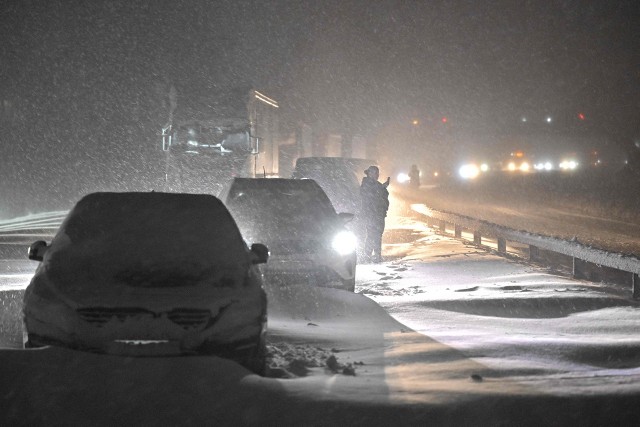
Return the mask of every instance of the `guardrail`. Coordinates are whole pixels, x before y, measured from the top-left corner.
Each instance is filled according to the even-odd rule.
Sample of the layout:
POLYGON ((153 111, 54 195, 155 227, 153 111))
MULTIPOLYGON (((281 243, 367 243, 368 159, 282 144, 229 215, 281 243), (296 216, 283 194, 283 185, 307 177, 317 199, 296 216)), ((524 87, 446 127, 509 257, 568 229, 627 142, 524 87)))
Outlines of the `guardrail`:
MULTIPOLYGON (((7 248, 11 245, 22 245, 27 246, 37 240, 45 240, 49 241, 53 238, 67 214, 67 211, 54 211, 20 217, 7 220, 0 220, 0 248, 3 254, 16 254, 19 248, 7 248)), ((24 251, 26 257, 26 247, 24 251)))
POLYGON ((0 233, 9 233, 30 230, 44 230, 48 232, 55 232, 59 227, 69 211, 54 211, 14 218, 7 220, 0 220, 0 233))
POLYGON ((542 250, 565 255, 572 258, 572 273, 575 278, 590 280, 587 271, 594 268, 610 268, 626 274, 631 284, 632 296, 636 299, 640 298, 640 259, 630 255, 609 252, 599 249, 586 246, 578 242, 568 241, 552 237, 514 230, 503 226, 461 215, 437 211, 420 204, 411 205, 412 210, 428 218, 430 224, 437 225, 440 231, 446 234, 446 225, 451 224, 456 238, 462 238, 462 231, 467 230, 473 233, 473 243, 482 246, 482 237, 494 238, 497 243, 497 251, 502 254, 507 254, 507 242, 515 242, 529 246, 529 259, 534 262, 541 262, 540 251, 542 250))

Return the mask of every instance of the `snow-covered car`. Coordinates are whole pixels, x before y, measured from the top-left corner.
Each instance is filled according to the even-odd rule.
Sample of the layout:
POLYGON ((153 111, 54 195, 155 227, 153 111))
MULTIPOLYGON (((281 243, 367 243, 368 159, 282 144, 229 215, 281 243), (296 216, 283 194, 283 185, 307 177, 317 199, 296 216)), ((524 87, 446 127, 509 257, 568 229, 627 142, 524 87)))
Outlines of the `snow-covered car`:
POLYGON ((304 284, 333 287, 354 291, 356 263, 356 239, 354 234, 345 228, 345 224, 354 217, 351 213, 337 213, 324 191, 313 179, 255 178, 235 178, 226 187, 220 196, 234 217, 244 237, 248 242, 263 241, 270 249, 269 264, 263 267, 266 283, 304 284))
POLYGON ((292 178, 299 179, 314 179, 325 192, 338 212, 349 212, 357 215, 360 207, 360 182, 364 171, 368 166, 377 164, 374 160, 353 158, 331 157, 301 157, 296 160, 295 168, 292 174, 292 178))
POLYGON ((41 262, 25 292, 23 313, 28 347, 55 345, 81 350, 120 355, 141 356, 161 356, 191 354, 212 354, 234 359, 256 373, 261 373, 265 365, 265 342, 267 307, 262 275, 257 265, 267 261, 269 251, 262 243, 247 247, 233 218, 220 200, 210 195, 133 192, 129 193, 93 193, 82 198, 68 214, 49 246, 43 241, 34 242, 29 249, 29 258, 41 262))

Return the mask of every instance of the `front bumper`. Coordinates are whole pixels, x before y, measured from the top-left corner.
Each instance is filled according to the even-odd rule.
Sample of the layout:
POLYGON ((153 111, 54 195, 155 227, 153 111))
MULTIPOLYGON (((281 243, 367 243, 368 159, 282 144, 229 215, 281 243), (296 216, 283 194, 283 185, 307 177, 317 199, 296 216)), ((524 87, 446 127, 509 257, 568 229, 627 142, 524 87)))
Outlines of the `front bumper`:
POLYGON ((224 348, 230 352, 248 346, 257 346, 266 329, 266 297, 262 289, 258 292, 240 293, 223 301, 212 301, 208 306, 201 302, 190 307, 187 301, 178 302, 171 309, 142 307, 138 305, 90 305, 70 304, 59 299, 44 298, 32 289, 25 295, 24 314, 25 325, 30 345, 57 345, 75 349, 128 356, 165 356, 200 353, 208 353, 207 349, 224 348))
POLYGON ((279 282, 283 282, 287 284, 306 284, 316 286, 338 287, 341 288, 345 282, 353 281, 355 277, 356 263, 356 255, 352 254, 347 256, 335 256, 329 257, 318 254, 299 256, 291 255, 273 255, 269 258, 269 262, 263 267, 264 276, 267 283, 279 282))

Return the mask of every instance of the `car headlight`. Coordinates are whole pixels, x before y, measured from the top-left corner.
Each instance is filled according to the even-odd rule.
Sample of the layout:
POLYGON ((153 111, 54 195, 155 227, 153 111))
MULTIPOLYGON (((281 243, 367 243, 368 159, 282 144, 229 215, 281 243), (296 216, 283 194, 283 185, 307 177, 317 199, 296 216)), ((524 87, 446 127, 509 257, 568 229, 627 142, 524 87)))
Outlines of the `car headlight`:
POLYGON ((573 170, 577 168, 579 166, 578 165, 577 161, 573 160, 563 160, 559 165, 560 169, 567 170, 573 170))
POLYGON ((410 181, 410 178, 408 174, 404 173, 399 173, 397 176, 397 182, 403 184, 410 181))
POLYGON ((342 255, 346 255, 350 254, 354 252, 357 244, 355 235, 349 231, 339 231, 333 238, 332 243, 332 247, 338 254, 342 255))
POLYGON ((473 179, 477 178, 480 173, 480 170, 477 165, 473 164, 466 164, 462 166, 461 166, 459 170, 459 174, 461 178, 466 179, 473 179))

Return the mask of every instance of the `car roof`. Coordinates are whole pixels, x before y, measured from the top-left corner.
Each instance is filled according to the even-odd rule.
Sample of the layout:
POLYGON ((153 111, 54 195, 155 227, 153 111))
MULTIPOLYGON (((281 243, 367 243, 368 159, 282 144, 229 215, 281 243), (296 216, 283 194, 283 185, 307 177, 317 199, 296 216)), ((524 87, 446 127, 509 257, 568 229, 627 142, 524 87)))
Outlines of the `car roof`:
POLYGON ((230 182, 222 193, 221 198, 227 203, 229 203, 229 197, 244 191, 258 191, 262 190, 271 192, 275 198, 278 194, 287 195, 292 195, 292 193, 300 193, 313 194, 314 201, 333 210, 333 205, 322 187, 314 179, 271 178, 242 178, 236 177, 230 182))
POLYGON ((164 213, 156 211, 157 205, 162 204, 166 208, 181 210, 205 210, 225 216, 226 209, 223 203, 214 196, 207 194, 167 193, 151 191, 152 192, 99 192, 88 194, 79 200, 69 214, 70 216, 92 212, 103 216, 118 212, 125 208, 143 211, 151 210, 160 214, 164 213))
POLYGON ((360 158, 328 157, 301 157, 296 160, 294 175, 303 175, 313 173, 328 173, 335 174, 336 172, 344 174, 353 174, 356 179, 367 167, 378 164, 375 160, 360 158))
POLYGON ((312 157, 301 157, 296 160, 296 163, 338 163, 336 164, 345 163, 349 164, 358 163, 369 163, 376 164, 375 160, 360 158, 335 157, 310 156, 312 157))
POLYGON ((140 247, 164 246, 170 252, 175 252, 178 248, 189 247, 204 249, 211 253, 211 246, 223 245, 236 256, 246 251, 234 219, 221 201, 213 195, 151 192, 101 192, 87 195, 80 200, 69 213, 60 227, 60 231, 73 242, 82 242, 89 241, 96 245, 101 244, 107 246, 111 244, 124 245, 130 244, 140 247))
POLYGON ((250 266, 249 252, 232 217, 220 200, 212 195, 145 192, 115 193, 91 193, 81 199, 67 215, 51 244, 39 271, 44 272, 62 288, 81 292, 85 288, 109 287, 128 278, 144 280, 149 277, 172 278, 190 284, 227 274, 236 277, 242 277, 250 266))
POLYGON ((296 160, 295 168, 306 167, 337 167, 344 166, 350 169, 355 169, 372 165, 377 165, 376 161, 371 159, 357 158, 333 157, 301 157, 296 160))
POLYGON ((303 179, 303 180, 287 178, 242 178, 236 177, 230 183, 229 187, 234 189, 241 189, 278 188, 285 189, 289 188, 296 189, 304 189, 308 191, 315 191, 324 192, 317 182, 311 179, 303 179))

